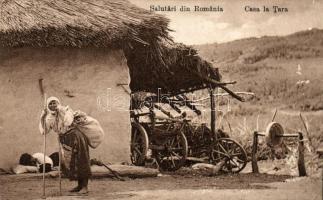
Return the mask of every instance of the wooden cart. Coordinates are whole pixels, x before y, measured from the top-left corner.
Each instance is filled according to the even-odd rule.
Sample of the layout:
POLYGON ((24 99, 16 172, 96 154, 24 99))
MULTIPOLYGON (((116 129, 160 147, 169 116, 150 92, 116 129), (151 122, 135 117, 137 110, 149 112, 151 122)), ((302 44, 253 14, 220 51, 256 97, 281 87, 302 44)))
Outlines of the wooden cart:
POLYGON ((201 111, 196 108, 184 95, 179 95, 165 98, 158 95, 146 96, 140 103, 140 107, 136 106, 131 112, 131 160, 134 165, 143 166, 148 156, 156 159, 160 169, 166 171, 174 171, 183 166, 188 158, 195 158, 200 161, 215 164, 224 161, 222 171, 232 173, 238 173, 246 166, 247 160, 247 156, 245 150, 239 143, 234 140, 229 138, 225 133, 220 130, 215 130, 215 119, 214 96, 211 91, 211 128, 208 128, 206 123, 193 123, 187 118, 186 113, 181 111, 180 107, 186 107, 194 111, 196 115, 200 115, 201 111), (170 113, 175 112, 182 114, 176 118, 170 113), (140 112, 144 106, 148 111, 140 112), (159 116, 156 112, 161 112, 164 116, 159 116), (163 105, 167 105, 169 109, 164 109, 163 105), (150 119, 145 121, 142 118, 150 119))

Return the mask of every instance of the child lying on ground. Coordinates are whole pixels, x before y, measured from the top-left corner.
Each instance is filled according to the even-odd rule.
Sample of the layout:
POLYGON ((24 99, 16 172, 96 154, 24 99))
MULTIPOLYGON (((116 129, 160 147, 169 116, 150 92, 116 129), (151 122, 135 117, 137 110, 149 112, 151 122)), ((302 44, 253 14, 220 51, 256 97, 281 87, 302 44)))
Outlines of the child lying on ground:
POLYGON ((25 153, 21 155, 19 161, 19 165, 15 166, 12 170, 15 174, 30 173, 35 173, 39 172, 42 173, 43 171, 44 163, 45 165, 45 172, 49 172, 52 171, 54 166, 58 165, 58 153, 56 152, 49 156, 45 156, 45 162, 44 159, 44 154, 42 153, 36 153, 32 155, 25 153))

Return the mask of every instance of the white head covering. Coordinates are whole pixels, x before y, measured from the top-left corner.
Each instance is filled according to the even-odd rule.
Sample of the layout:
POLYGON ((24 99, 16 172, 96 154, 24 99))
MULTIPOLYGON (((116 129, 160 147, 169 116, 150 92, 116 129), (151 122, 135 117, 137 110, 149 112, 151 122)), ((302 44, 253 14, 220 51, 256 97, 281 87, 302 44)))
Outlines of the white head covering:
POLYGON ((59 107, 60 103, 60 102, 58 98, 53 96, 51 97, 49 97, 46 102, 46 106, 48 111, 52 113, 56 112, 49 109, 49 105, 51 101, 57 101, 57 104, 59 107))

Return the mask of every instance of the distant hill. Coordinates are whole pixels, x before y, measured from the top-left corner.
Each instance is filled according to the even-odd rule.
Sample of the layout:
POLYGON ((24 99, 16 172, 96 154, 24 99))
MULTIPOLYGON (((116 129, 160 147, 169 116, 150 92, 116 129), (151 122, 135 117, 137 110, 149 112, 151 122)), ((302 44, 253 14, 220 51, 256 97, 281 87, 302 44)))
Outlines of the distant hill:
POLYGON ((259 38, 250 38, 232 41, 232 42, 217 44, 218 43, 201 45, 195 46, 199 49, 199 53, 209 60, 216 63, 227 62, 239 62, 247 64, 255 63, 263 60, 269 58, 301 59, 302 58, 323 56, 323 30, 315 29, 303 31, 286 36, 278 37, 280 36, 266 36, 259 38))
POLYGON ((235 80, 239 83, 233 88, 236 90, 255 92, 257 97, 250 100, 254 103, 262 105, 278 106, 304 110, 319 110, 323 109, 323 30, 315 29, 295 33, 287 36, 266 36, 259 38, 248 38, 220 44, 215 43, 195 46, 199 51, 199 54, 214 64, 215 67, 219 67, 225 79, 235 80))

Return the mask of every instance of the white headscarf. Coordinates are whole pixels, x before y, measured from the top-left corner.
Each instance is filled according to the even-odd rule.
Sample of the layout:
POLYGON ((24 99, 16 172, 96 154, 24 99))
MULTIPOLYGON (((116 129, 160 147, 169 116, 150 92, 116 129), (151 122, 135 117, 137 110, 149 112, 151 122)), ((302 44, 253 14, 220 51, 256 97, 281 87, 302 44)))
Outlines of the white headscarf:
POLYGON ((53 96, 48 98, 47 97, 46 103, 46 107, 48 111, 49 112, 53 114, 57 111, 53 111, 49 109, 49 105, 51 101, 57 101, 57 104, 59 107, 60 103, 60 102, 58 98, 53 96))
MULTIPOLYGON (((71 109, 67 106, 62 106, 60 103, 59 99, 56 97, 49 97, 46 101, 46 108, 50 114, 47 115, 45 121, 46 119, 46 128, 48 129, 52 129, 56 132, 60 134, 60 133, 64 133, 68 130, 70 125, 72 124, 74 117, 74 113, 72 109, 71 109), (53 101, 57 101, 57 112, 49 109, 49 103, 53 101)), ((40 121, 39 128, 41 133, 44 133, 43 127, 40 121)), ((45 132, 47 133, 50 131, 48 130, 45 132)))

